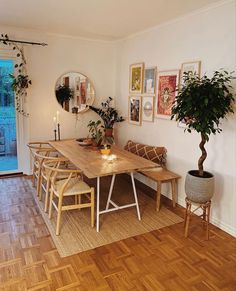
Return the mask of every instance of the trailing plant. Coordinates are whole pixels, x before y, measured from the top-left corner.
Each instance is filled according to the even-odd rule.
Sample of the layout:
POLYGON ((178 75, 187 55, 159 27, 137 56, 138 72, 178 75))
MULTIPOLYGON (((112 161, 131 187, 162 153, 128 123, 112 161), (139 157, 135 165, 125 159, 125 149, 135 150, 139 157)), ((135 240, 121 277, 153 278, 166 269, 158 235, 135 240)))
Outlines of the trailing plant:
POLYGON ((56 89, 56 97, 58 101, 61 105, 63 107, 64 102, 67 101, 68 101, 73 98, 73 91, 69 86, 63 85, 59 85, 56 89))
POLYGON ((184 85, 178 92, 172 108, 172 114, 171 119, 175 118, 178 121, 184 121, 187 127, 187 131, 191 133, 192 129, 201 134, 201 141, 199 146, 202 153, 198 161, 198 170, 199 176, 204 176, 203 164, 207 156, 207 153, 205 147, 205 143, 208 141, 211 134, 221 133, 222 129, 220 127, 220 121, 229 113, 234 113, 233 104, 235 100, 231 90, 231 81, 234 79, 233 72, 229 72, 221 70, 214 72, 212 77, 210 78, 205 75, 202 78, 190 72, 184 74, 184 85))
POLYGON ((103 126, 101 124, 101 120, 95 121, 97 122, 90 120, 88 124, 89 132, 92 138, 98 146, 102 141, 103 137, 103 126))
POLYGON ((89 108, 95 112, 100 116, 104 123, 104 127, 107 129, 108 128, 113 128, 115 122, 121 122, 125 120, 123 117, 118 115, 118 111, 113 107, 111 105, 111 101, 114 99, 111 97, 109 97, 106 101, 101 103, 101 108, 97 108, 93 106, 89 106, 89 108))
POLYGON ((29 116, 28 112, 27 112, 24 107, 25 101, 26 96, 27 98, 27 90, 28 88, 32 83, 27 73, 26 66, 26 60, 24 54, 23 47, 19 47, 15 42, 9 42, 9 38, 7 34, 1 34, 2 40, 0 40, 0 43, 12 47, 12 48, 15 52, 17 61, 15 63, 14 68, 15 70, 14 75, 10 74, 10 76, 12 80, 12 87, 15 93, 15 105, 16 111, 23 115, 24 116, 29 116))

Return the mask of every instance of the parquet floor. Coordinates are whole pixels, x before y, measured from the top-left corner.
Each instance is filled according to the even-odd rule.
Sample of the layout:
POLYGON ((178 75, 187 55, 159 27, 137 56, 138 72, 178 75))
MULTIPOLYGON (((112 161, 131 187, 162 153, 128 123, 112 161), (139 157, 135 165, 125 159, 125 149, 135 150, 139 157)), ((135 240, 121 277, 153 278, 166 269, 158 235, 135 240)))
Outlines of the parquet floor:
MULTIPOLYGON (((212 225, 210 227, 210 240, 206 242, 200 219, 195 217, 191 220, 189 232, 191 237, 185 239, 183 233, 183 223, 178 224, 101 247, 62 259, 57 251, 31 194, 27 178, 23 177, 0 179, 0 290, 43 290, 47 291, 54 290, 195 290, 236 290, 236 239, 212 225)), ((172 211, 183 217, 183 208, 179 207, 172 211)), ((139 186, 139 191, 150 191, 145 188, 139 186)), ((169 203, 165 198, 164 202, 168 207, 169 203)))

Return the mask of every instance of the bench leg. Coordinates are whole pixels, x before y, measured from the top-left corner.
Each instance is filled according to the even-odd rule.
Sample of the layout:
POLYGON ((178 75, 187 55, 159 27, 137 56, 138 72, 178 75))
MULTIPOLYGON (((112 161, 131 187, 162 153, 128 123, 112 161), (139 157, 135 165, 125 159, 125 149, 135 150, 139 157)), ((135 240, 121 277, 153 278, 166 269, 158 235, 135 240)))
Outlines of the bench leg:
POLYGON ((176 206, 177 192, 177 183, 176 179, 174 179, 171 181, 172 195, 172 202, 174 208, 176 206))
POLYGON ((156 205, 156 211, 160 211, 160 207, 161 201, 160 202, 161 198, 161 182, 157 182, 157 190, 156 205))

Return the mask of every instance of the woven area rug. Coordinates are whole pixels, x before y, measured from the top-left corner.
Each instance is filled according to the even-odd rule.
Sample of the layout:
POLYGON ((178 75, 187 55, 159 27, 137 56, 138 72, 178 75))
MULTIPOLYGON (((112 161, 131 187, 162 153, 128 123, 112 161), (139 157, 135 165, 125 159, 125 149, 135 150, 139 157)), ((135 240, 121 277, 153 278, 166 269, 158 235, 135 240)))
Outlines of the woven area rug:
MULTIPOLYGON (((183 221, 183 219, 162 206, 160 212, 156 212, 155 207, 155 201, 140 190, 137 189, 139 203, 142 220, 138 220, 135 207, 125 209, 104 214, 100 216, 100 232, 96 233, 96 227, 92 228, 90 225, 90 209, 66 211, 62 213, 60 236, 55 236, 56 222, 56 217, 57 211, 53 210, 53 218, 50 220, 47 213, 43 211, 44 204, 37 199, 35 190, 32 186, 32 191, 43 218, 48 228, 54 242, 61 257, 65 257, 117 241, 175 224, 183 221)), ((117 176, 115 184, 112 199, 120 205, 127 203, 133 202, 133 195, 131 181, 123 177, 117 176)), ((101 208, 103 209, 106 202, 107 194, 109 189, 110 181, 110 177, 105 177, 101 179, 101 208)), ((93 186, 96 182, 92 180, 87 182, 93 186)))

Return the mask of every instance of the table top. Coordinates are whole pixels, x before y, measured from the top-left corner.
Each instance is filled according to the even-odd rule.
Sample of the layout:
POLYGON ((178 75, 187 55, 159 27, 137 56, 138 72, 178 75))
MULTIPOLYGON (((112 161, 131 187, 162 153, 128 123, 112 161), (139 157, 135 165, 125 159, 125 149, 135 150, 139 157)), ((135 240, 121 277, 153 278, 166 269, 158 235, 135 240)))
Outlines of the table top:
POLYGON ((102 158, 100 150, 95 150, 90 147, 80 146, 76 140, 64 140, 60 141, 52 141, 48 143, 64 156, 70 160, 74 165, 83 171, 84 175, 89 178, 93 178, 110 175, 136 171, 148 168, 152 168, 157 167, 157 164, 151 161, 138 156, 120 148, 116 146, 112 146, 111 150, 111 154, 115 154, 117 157, 117 159, 111 162, 102 158))

